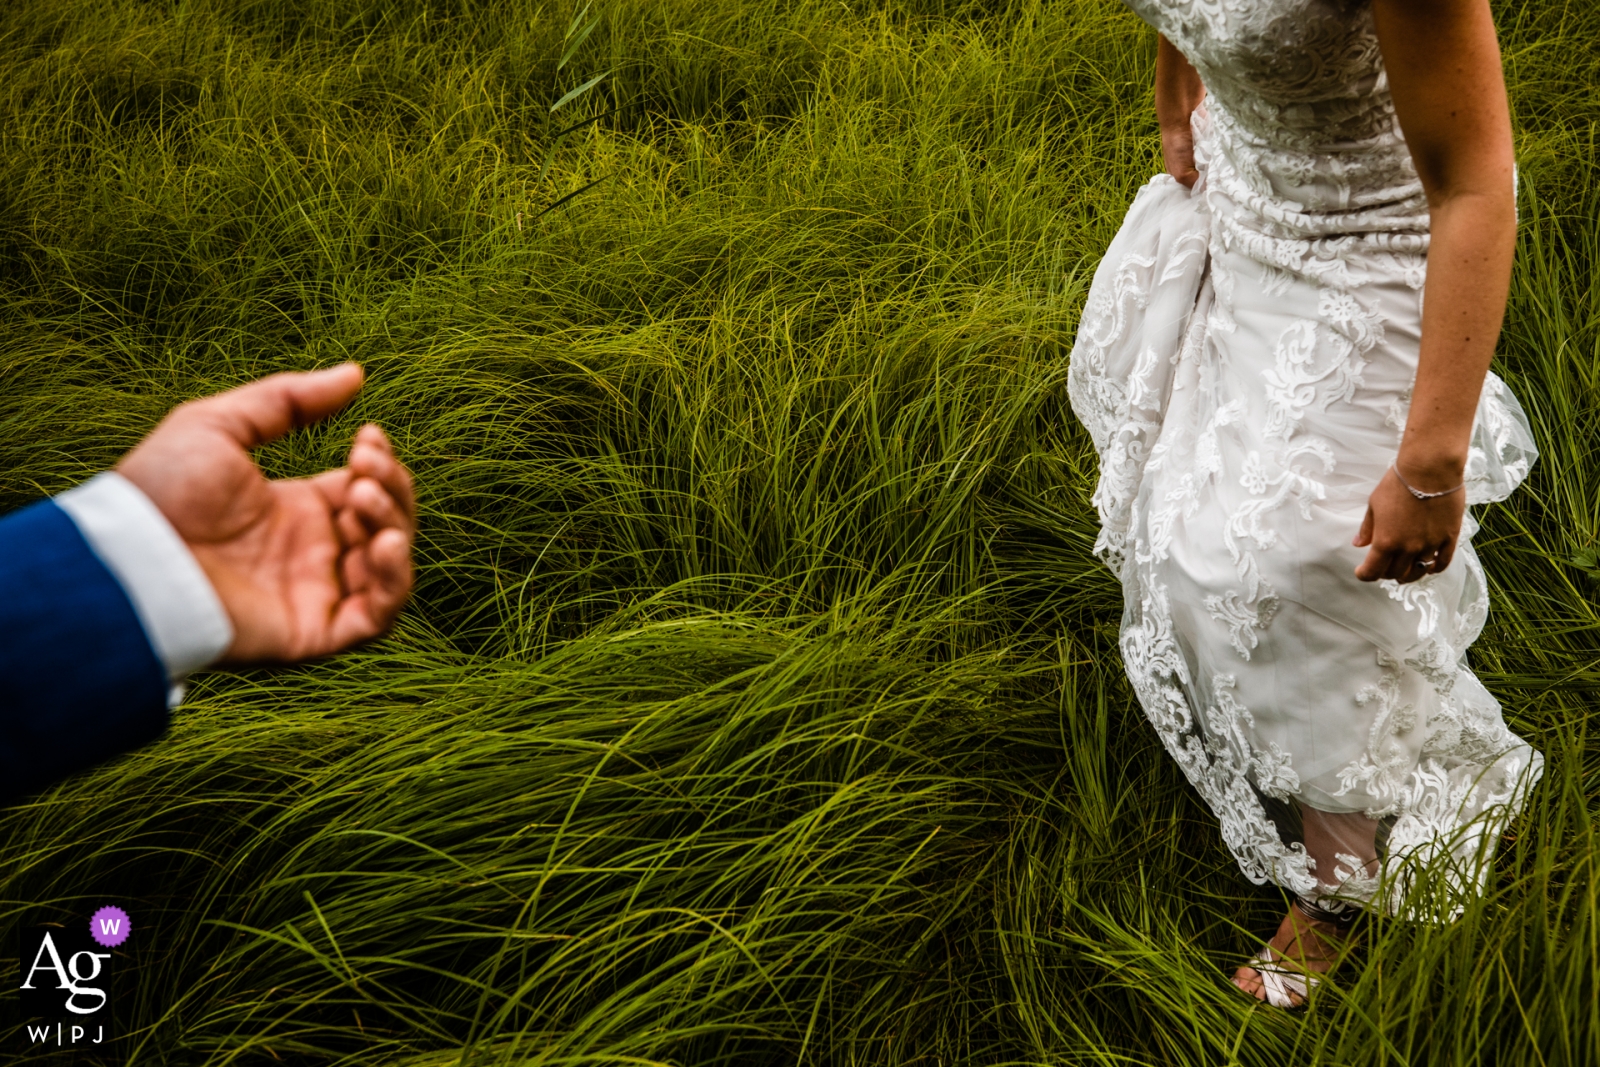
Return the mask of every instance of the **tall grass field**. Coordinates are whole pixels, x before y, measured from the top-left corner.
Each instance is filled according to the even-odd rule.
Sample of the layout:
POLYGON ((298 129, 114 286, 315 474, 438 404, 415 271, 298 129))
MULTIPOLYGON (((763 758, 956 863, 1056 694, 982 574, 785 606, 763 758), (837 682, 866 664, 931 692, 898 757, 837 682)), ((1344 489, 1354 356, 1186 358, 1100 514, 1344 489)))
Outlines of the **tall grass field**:
MULTIPOLYGON (((1472 662, 1549 771, 1501 844, 1488 891, 1450 925, 1371 920, 1349 963, 1301 1015, 1254 1005, 1225 981, 1283 914, 1282 891, 1247 883, 1133 699, 1115 648, 1121 589, 1092 553, 1094 456, 1066 401, 1067 360, 1088 282, 1136 189, 1161 168, 1151 96, 1155 35, 1114 0, 3 0, 0 9, 0 510, 66 489, 115 461, 173 404, 272 372, 360 360, 370 383, 349 411, 260 451, 274 477, 334 466, 362 420, 381 422, 420 482, 419 588, 390 637, 307 667, 198 675, 166 738, 0 811, 0 981, 17 988, 16 924, 121 904, 136 924, 116 959, 118 1037, 70 1060, 85 1064, 639 1067, 643 1065, 1533 1065, 1600 1064, 1600 731, 1591 726, 1600 690, 1600 7, 1591 0, 1496 0, 1521 168, 1519 255, 1498 367, 1534 420, 1542 456, 1525 488, 1479 516, 1494 606, 1472 662)), ((57 1059, 6 1033, 5 1063, 57 1059)))

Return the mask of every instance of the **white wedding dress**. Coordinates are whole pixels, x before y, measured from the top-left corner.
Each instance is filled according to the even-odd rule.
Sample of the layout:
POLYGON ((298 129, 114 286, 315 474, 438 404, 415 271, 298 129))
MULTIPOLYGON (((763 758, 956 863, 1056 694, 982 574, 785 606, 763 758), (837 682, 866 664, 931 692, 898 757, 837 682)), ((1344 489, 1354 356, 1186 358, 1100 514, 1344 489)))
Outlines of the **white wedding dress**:
MULTIPOLYGON (((1070 397, 1100 456, 1098 552, 1119 575, 1127 598, 1120 642, 1129 678, 1164 744, 1219 819, 1223 836, 1246 876, 1305 896, 1401 911, 1420 863, 1444 876, 1429 883, 1476 892, 1498 835, 1542 771, 1542 757, 1505 726, 1499 705, 1469 669, 1465 653, 1486 622, 1487 592, 1469 512, 1452 566, 1413 584, 1361 583, 1351 573, 1366 552, 1351 546, 1371 492, 1397 453, 1418 357, 1429 221, 1426 201, 1395 115, 1367 0, 1127 0, 1193 63, 1208 91, 1192 122, 1202 179, 1191 192, 1164 174, 1141 189, 1094 279, 1070 363, 1070 397), (1381 872, 1375 877, 1352 855, 1336 871, 1317 871, 1298 835, 1301 807, 1380 818, 1381 872)), ((1481 396, 1466 478, 1469 504, 1502 500, 1523 480, 1536 454, 1525 416, 1509 389, 1491 373, 1481 396)))

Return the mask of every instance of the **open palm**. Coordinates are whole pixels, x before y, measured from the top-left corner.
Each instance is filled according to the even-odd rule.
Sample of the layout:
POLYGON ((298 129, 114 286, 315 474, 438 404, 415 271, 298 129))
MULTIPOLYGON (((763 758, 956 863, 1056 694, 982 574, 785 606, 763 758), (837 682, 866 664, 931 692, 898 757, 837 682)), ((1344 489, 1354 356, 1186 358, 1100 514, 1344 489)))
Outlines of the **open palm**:
POLYGON ((116 469, 154 502, 188 545, 215 588, 234 625, 235 639, 225 658, 232 662, 287 661, 329 654, 384 632, 402 608, 411 587, 410 545, 414 529, 414 500, 410 473, 395 459, 384 431, 369 423, 355 435, 347 465, 309 478, 268 481, 250 457, 249 450, 339 411, 361 388, 363 376, 360 366, 348 364, 325 371, 281 374, 177 407, 116 469))

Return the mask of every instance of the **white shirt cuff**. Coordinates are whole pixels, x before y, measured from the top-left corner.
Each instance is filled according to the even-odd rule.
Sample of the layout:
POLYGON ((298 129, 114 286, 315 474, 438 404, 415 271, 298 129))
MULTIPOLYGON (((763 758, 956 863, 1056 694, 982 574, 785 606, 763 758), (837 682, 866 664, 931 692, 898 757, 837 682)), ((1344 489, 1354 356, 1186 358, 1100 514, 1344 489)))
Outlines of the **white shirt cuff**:
POLYGON ((54 502, 73 520, 91 548, 122 585, 172 686, 168 703, 174 705, 181 699, 183 678, 217 660, 233 642, 233 625, 212 585, 179 534, 145 494, 121 475, 108 471, 54 498, 54 502))

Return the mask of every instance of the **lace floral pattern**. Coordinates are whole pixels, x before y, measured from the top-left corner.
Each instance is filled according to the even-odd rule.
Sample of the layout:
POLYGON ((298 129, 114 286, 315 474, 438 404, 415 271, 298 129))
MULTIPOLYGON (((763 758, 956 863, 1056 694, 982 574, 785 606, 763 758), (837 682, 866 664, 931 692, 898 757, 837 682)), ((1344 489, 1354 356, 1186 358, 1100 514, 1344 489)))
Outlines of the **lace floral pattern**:
MULTIPOLYGON (((1164 745, 1217 816, 1226 842, 1248 878, 1399 910, 1417 864, 1438 861, 1461 892, 1480 884, 1496 834, 1540 774, 1542 758, 1505 726, 1499 706, 1469 669, 1465 653, 1487 619, 1487 594, 1468 516, 1452 568, 1410 585, 1358 582, 1351 572, 1363 553, 1349 546, 1371 491, 1398 449, 1416 367, 1428 238, 1427 207, 1395 116, 1365 0, 1127 0, 1192 60, 1209 90, 1193 121, 1201 180, 1192 193, 1162 174, 1141 189, 1095 277, 1070 363, 1070 397, 1100 456, 1098 552, 1120 577, 1126 596, 1120 649, 1136 693, 1164 745), (1268 811, 1293 801, 1326 812, 1361 812, 1389 823, 1384 869, 1374 876, 1355 859, 1323 873, 1268 811)), ((1537 458, 1524 413, 1502 381, 1490 374, 1480 401, 1467 472, 1469 504, 1504 499, 1537 458)))

